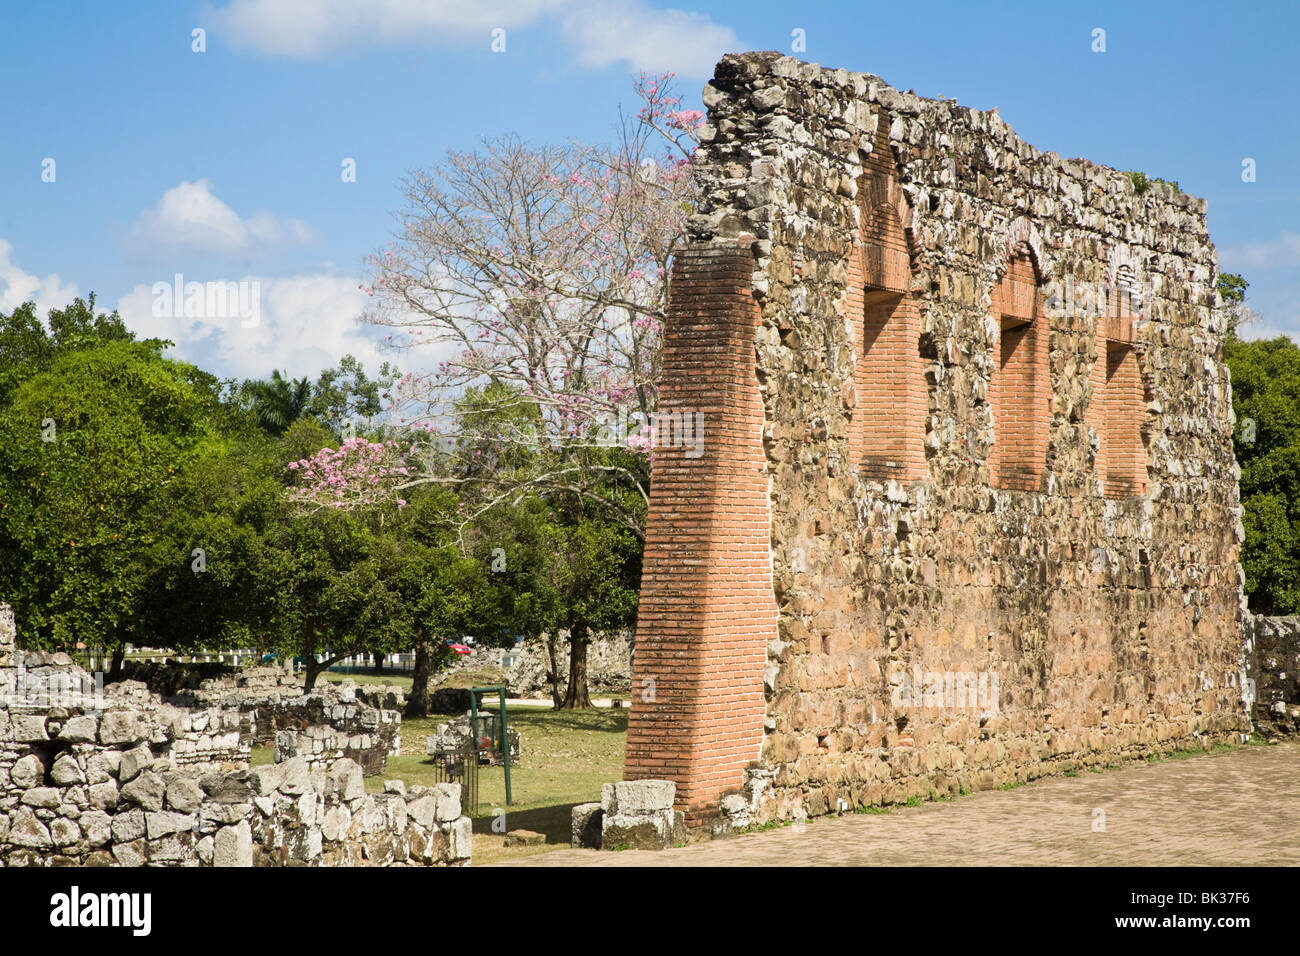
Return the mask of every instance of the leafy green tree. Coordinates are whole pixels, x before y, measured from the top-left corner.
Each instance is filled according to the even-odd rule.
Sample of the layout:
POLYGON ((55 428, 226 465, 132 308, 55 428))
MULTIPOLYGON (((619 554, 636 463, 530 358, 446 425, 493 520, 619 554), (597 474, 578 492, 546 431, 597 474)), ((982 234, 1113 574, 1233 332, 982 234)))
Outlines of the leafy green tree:
MULTIPOLYGON (((135 337, 126 327, 116 311, 109 315, 94 311, 95 297, 93 293, 85 300, 78 298, 65 308, 49 310, 45 323, 38 317, 34 301, 24 303, 7 316, 0 312, 0 402, 4 399, 21 380, 48 369, 57 354, 110 342, 130 342, 135 337)), ((162 340, 148 340, 147 344, 163 346, 162 340)))
POLYGON ((375 380, 367 376, 361 362, 349 354, 342 359, 338 367, 322 370, 315 384, 306 410, 329 428, 337 436, 343 436, 348 423, 361 418, 365 431, 374 431, 376 420, 385 410, 384 400, 391 398, 390 390, 398 379, 398 370, 388 362, 383 363, 375 380))
POLYGON ((1270 340, 1244 341, 1232 336, 1226 350, 1233 386, 1233 404, 1238 420, 1234 442, 1237 459, 1241 468, 1240 492, 1246 536, 1241 555, 1251 610, 1261 614, 1300 614, 1300 347, 1284 336, 1270 340))
POLYGON ((93 323, 85 347, 77 347, 75 333, 55 332, 53 349, 37 356, 38 370, 20 374, 0 411, 0 588, 14 604, 27 643, 71 649, 78 641, 113 648, 117 666, 126 642, 135 641, 141 603, 159 559, 161 536, 157 502, 209 433, 219 409, 214 379, 191 366, 160 357, 162 342, 131 342, 129 334, 95 345, 93 323))

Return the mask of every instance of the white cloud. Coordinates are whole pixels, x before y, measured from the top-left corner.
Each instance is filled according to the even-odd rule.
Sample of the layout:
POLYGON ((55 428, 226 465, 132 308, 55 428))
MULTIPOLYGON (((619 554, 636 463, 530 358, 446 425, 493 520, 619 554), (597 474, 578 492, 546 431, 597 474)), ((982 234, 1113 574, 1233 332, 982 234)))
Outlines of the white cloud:
POLYGON ((268 55, 313 59, 337 52, 401 44, 440 42, 480 45, 484 51, 490 48, 492 30, 506 28, 508 52, 511 30, 522 30, 545 20, 558 20, 564 40, 572 46, 576 64, 585 68, 601 68, 621 63, 652 72, 670 70, 686 76, 708 77, 721 53, 744 49, 731 28, 714 23, 707 15, 674 9, 656 10, 637 0, 598 3, 589 0, 429 0, 233 0, 227 6, 208 10, 206 18, 234 47, 268 55))
POLYGON ((1222 266, 1230 271, 1256 269, 1262 270, 1283 267, 1300 266, 1300 235, 1284 231, 1274 240, 1247 244, 1233 247, 1226 247, 1220 251, 1220 261, 1222 266))
MULTIPOLYGON (((172 339, 177 347, 170 353, 221 376, 265 378, 274 369, 286 369, 291 376, 314 378, 321 369, 335 365, 345 354, 353 354, 372 372, 384 359, 393 360, 393 355, 380 355, 373 332, 367 335, 358 319, 369 300, 354 278, 323 275, 304 275, 279 278, 248 276, 236 281, 246 284, 258 306, 255 326, 248 327, 232 309, 224 314, 172 317, 173 309, 155 309, 154 286, 141 284, 121 298, 117 306, 125 323, 139 336, 172 339)), ((169 275, 164 282, 171 286, 175 280, 169 275)))
POLYGON ((743 47, 732 29, 712 22, 707 15, 673 9, 653 10, 637 0, 624 0, 615 3, 583 3, 570 9, 563 18, 563 34, 573 48, 579 65, 596 69, 626 63, 634 69, 655 72, 669 70, 685 76, 709 77, 723 53, 741 51, 743 47))
POLYGON ((127 247, 138 252, 173 252, 179 249, 195 252, 222 255, 247 255, 273 246, 309 242, 314 238, 306 222, 295 219, 280 219, 261 211, 243 219, 228 205, 213 194, 211 181, 201 179, 195 182, 182 182, 164 193, 156 207, 143 211, 126 235, 127 247))
POLYGON ((61 308, 69 304, 77 295, 76 285, 64 284, 56 273, 42 277, 26 272, 11 259, 13 248, 11 243, 0 239, 0 312, 8 313, 30 299, 36 303, 38 315, 43 319, 50 309, 61 308))
MULTIPOLYGON (((356 356, 372 376, 386 360, 406 371, 433 368, 455 350, 453 346, 441 343, 405 351, 383 350, 379 345, 388 330, 362 323, 359 318, 373 301, 354 278, 332 275, 314 274, 271 278, 246 275, 239 281, 256 304, 256 325, 241 318, 237 310, 178 317, 174 299, 175 276, 169 276, 154 285, 139 284, 116 303, 124 323, 140 338, 160 337, 177 343, 168 354, 186 360, 220 377, 264 378, 275 369, 286 370, 290 377, 308 377, 314 380, 322 369, 335 366, 347 353, 356 356), (168 296, 172 296, 171 309, 154 308, 168 296), (155 294, 154 289, 166 286, 166 294, 155 294)), ((183 284, 186 288, 194 277, 184 276, 183 284)), ((205 289, 219 283, 203 283, 205 289)), ((182 306, 186 296, 182 287, 182 306)))

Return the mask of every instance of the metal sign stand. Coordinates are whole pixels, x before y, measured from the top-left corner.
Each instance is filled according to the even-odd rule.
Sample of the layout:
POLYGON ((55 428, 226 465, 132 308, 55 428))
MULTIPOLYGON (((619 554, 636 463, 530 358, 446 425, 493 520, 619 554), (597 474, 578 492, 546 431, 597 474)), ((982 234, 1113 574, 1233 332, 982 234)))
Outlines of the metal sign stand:
POLYGON ((472 731, 477 739, 478 727, 478 694, 497 692, 500 706, 500 736, 499 743, 503 756, 506 802, 507 806, 512 804, 510 765, 506 696, 506 686, 471 687, 471 701, 472 731))

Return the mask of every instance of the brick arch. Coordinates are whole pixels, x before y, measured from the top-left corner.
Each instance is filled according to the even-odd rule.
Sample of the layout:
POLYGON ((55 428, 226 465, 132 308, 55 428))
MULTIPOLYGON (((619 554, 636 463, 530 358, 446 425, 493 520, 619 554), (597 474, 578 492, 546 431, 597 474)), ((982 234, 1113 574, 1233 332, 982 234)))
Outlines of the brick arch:
POLYGON ((1037 254, 1030 235, 1013 235, 1006 266, 992 290, 990 309, 997 333, 993 348, 993 369, 988 393, 994 420, 994 443, 989 462, 991 484, 1004 490, 1040 491, 1047 450, 1052 396, 1048 355, 1049 322, 1047 318, 1043 290, 1047 274, 1042 264, 1041 243, 1037 254))
POLYGON ((911 210, 899 182, 897 161, 888 139, 886 122, 878 122, 873 148, 867 156, 858 194, 860 221, 859 237, 850 260, 846 315, 857 354, 854 375, 855 399, 849 431, 852 458, 863 478, 909 481, 925 475, 924 428, 927 394, 919 348, 920 315, 917 301, 910 288, 915 251, 908 224, 911 210))
POLYGON ((1034 222, 1026 217, 1022 216, 1012 221, 1008 228, 1008 236, 1004 248, 1008 265, 1013 257, 1019 254, 1026 254, 1031 259, 1039 285, 1045 285, 1053 279, 1053 271, 1043 236, 1034 222))
POLYGON ((1150 436, 1146 413, 1152 394, 1144 354, 1135 331, 1142 303, 1140 265, 1121 247, 1116 247, 1109 258, 1107 293, 1104 312, 1095 318, 1095 356, 1090 378, 1091 394, 1085 420, 1099 438, 1094 466, 1102 494, 1109 498, 1122 498, 1145 495, 1149 487, 1147 459, 1150 436))

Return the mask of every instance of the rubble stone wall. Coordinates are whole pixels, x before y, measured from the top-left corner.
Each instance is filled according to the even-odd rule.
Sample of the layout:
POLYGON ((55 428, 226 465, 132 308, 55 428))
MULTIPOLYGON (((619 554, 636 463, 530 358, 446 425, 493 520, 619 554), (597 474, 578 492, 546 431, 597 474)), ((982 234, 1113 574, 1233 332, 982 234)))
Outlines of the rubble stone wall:
POLYGON ((1250 620, 1253 643, 1251 670, 1255 693, 1253 717, 1257 729, 1267 737, 1284 736, 1300 736, 1300 617, 1292 616, 1269 617, 1255 616, 1250 620))
POLYGON ((137 681, 103 687, 66 655, 16 650, 12 609, 0 604, 0 866, 43 865, 435 865, 468 863, 471 839, 470 819, 461 813, 459 784, 406 788, 390 781, 384 794, 366 794, 361 766, 344 755, 315 766, 304 756, 293 756, 273 765, 249 768, 250 713, 214 707, 185 708, 164 703, 137 681))
POLYGON ((1000 785, 1074 767, 1233 738, 1247 727, 1240 524, 1230 388, 1205 202, 1157 182, 1141 195, 1123 172, 1042 151, 1021 140, 997 114, 897 91, 878 78, 764 53, 725 56, 703 94, 709 115, 694 162, 705 195, 672 278, 660 394, 661 410, 705 412, 704 455, 656 448, 632 687, 650 682, 654 695, 633 694, 625 776, 670 779, 692 826, 717 818, 720 797, 746 820, 784 818, 1000 785))
POLYGON ((276 746, 277 760, 303 755, 310 765, 328 768, 333 760, 346 757, 359 763, 367 776, 382 774, 388 756, 400 753, 400 688, 319 681, 311 694, 301 694, 302 678, 279 667, 251 667, 237 673, 204 680, 193 690, 180 693, 174 701, 242 713, 249 746, 276 746))

